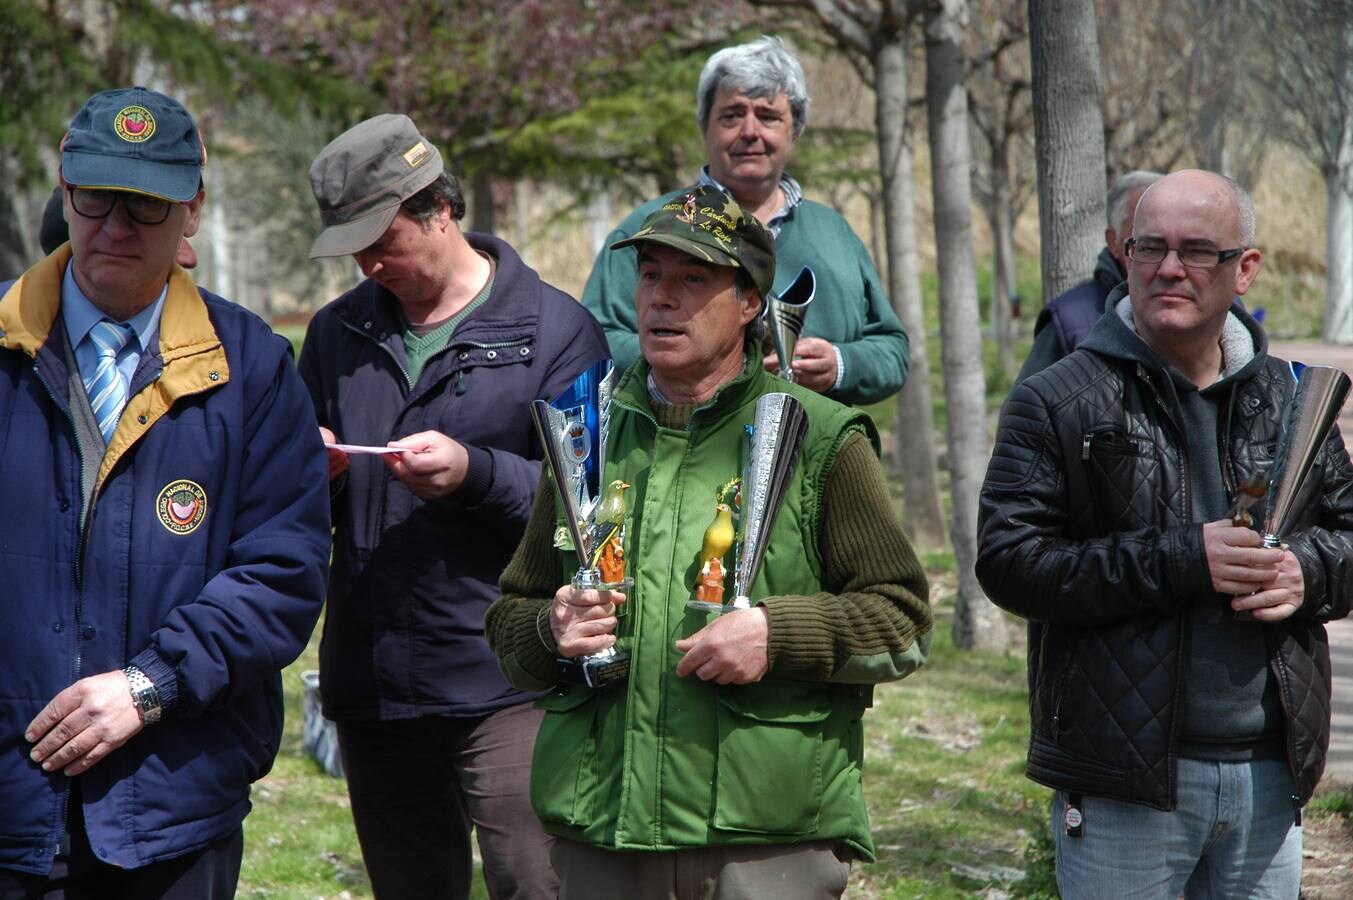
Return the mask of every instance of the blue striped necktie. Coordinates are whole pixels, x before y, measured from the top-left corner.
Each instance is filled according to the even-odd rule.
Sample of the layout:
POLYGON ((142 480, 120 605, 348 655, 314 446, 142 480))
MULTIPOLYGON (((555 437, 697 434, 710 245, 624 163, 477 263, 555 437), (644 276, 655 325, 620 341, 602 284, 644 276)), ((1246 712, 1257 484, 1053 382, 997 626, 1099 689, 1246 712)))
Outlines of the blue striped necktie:
POLYGON ((110 441, 128 397, 128 387, 116 365, 117 356, 133 335, 131 328, 125 324, 103 318, 91 328, 89 335, 98 353, 98 364, 96 370, 84 383, 93 413, 106 444, 110 441))

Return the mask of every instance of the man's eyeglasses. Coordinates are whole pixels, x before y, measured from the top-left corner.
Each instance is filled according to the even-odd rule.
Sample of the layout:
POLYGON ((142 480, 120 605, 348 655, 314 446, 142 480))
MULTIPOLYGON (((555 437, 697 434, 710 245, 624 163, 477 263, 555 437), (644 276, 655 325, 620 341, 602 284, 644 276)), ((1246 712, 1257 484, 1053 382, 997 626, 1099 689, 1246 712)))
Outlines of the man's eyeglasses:
POLYGON ((125 211, 133 222, 144 225, 157 225, 164 222, 175 204, 171 201, 132 192, 84 188, 68 186, 72 206, 77 213, 87 218, 100 219, 107 217, 120 199, 125 211))
POLYGON ((1169 247, 1164 241, 1152 239, 1140 239, 1132 238, 1125 243, 1127 255, 1133 261, 1148 264, 1157 264, 1163 261, 1171 250, 1175 251, 1181 264, 1193 268, 1214 268, 1240 255, 1245 248, 1238 248, 1223 250, 1202 246, 1169 247))

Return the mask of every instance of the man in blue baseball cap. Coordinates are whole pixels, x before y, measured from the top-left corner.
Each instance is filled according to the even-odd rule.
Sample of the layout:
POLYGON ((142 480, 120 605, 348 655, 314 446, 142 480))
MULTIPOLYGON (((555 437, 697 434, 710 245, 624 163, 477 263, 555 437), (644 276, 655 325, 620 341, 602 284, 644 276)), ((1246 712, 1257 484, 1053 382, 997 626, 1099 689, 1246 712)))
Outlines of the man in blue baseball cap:
POLYGON ((0 572, 6 573, 5 628, 0 647, 0 897, 230 898, 236 890, 250 783, 268 771, 279 745, 282 721, 279 670, 301 651, 319 614, 329 545, 329 509, 325 457, 308 398, 290 359, 290 345, 253 314, 194 285, 175 257, 182 239, 196 232, 205 196, 200 175, 206 152, 193 119, 178 101, 136 86, 97 94, 77 113, 62 143, 60 185, 71 239, 13 282, 0 283, 0 572))

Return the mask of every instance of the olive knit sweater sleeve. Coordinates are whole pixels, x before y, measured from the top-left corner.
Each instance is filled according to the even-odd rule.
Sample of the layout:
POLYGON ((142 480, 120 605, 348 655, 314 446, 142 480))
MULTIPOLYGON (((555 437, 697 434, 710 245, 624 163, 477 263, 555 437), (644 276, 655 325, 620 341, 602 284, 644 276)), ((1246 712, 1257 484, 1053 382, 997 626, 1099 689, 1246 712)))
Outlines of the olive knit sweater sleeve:
POLYGON ((557 651, 546 615, 555 593, 572 576, 563 571, 558 552, 553 545, 554 505, 553 487, 543 472, 523 538, 500 578, 499 586, 502 595, 486 612, 485 631, 489 646, 498 658, 501 672, 511 685, 525 690, 542 690, 554 685, 557 651))
POLYGON ((819 537, 824 591, 808 596, 781 595, 762 600, 770 619, 769 660, 771 677, 872 684, 904 677, 923 663, 929 650, 932 622, 926 575, 910 544, 893 509, 882 468, 867 438, 853 430, 844 437, 827 479, 819 537))
MULTIPOLYGON (((824 591, 808 596, 780 596, 764 599, 770 622, 770 677, 867 683, 899 679, 920 666, 928 652, 932 624, 926 576, 892 508, 882 468, 865 436, 851 431, 843 439, 830 472, 824 496, 820 537, 824 591)), ((542 481, 523 540, 500 579, 501 598, 487 611, 485 633, 506 678, 517 688, 539 690, 554 684, 556 649, 544 614, 558 587, 569 581, 553 545, 554 510, 552 488, 542 481)))

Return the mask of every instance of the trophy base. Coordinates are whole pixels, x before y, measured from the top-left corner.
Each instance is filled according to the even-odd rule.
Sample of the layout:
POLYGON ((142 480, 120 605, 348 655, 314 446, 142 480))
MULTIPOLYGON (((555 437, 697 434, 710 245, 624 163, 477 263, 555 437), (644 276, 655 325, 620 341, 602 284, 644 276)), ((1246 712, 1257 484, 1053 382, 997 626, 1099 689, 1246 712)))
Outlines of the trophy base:
POLYGON ((573 587, 580 590, 594 589, 599 590, 627 591, 634 586, 634 579, 628 576, 616 581, 607 582, 595 577, 592 570, 581 570, 572 581, 573 587))
POLYGON ((590 687, 601 687, 627 679, 630 667, 630 655, 609 649, 590 656, 574 659, 557 659, 557 677, 562 681, 586 685, 590 687))
POLYGON ((715 603, 693 599, 688 601, 687 608, 702 612, 723 613, 726 607, 721 603, 715 603))

